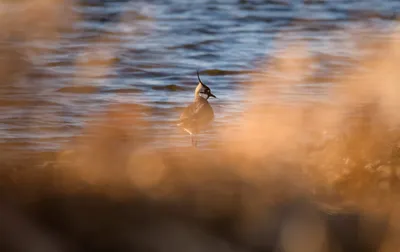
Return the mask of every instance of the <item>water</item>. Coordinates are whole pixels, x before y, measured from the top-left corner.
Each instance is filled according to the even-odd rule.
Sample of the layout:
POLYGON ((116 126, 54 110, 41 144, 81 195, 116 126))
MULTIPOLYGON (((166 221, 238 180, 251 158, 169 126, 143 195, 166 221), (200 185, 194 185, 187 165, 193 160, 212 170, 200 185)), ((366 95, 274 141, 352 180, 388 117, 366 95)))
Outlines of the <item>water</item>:
MULTIPOLYGON (((377 28, 383 33, 375 36, 382 36, 394 26, 396 17, 400 12, 400 2, 395 0, 347 1, 297 1, 225 0, 217 1, 201 0, 193 1, 171 0, 133 1, 93 1, 80 1, 73 9, 78 18, 72 25, 73 29, 62 31, 59 40, 35 39, 19 43, 8 39, 19 48, 29 48, 33 68, 17 81, 14 88, 1 93, 0 118, 0 141, 7 146, 52 150, 59 148, 61 144, 67 143, 72 136, 77 135, 93 115, 99 114, 111 104, 119 103, 138 104, 152 110, 148 117, 157 125, 157 134, 175 137, 177 145, 191 143, 184 134, 176 128, 174 123, 182 108, 191 102, 194 88, 197 82, 196 69, 200 69, 202 78, 219 98, 211 101, 216 113, 215 126, 226 124, 240 112, 246 102, 243 95, 247 88, 252 72, 286 47, 301 39, 310 42, 309 52, 321 56, 320 68, 346 64, 354 55, 354 45, 347 41, 349 34, 343 31, 362 27, 377 28), (34 54, 41 50, 46 53, 34 54)), ((20 7, 12 3, 2 3, 0 13, 17 12, 20 7)), ((310 83, 318 86, 326 83, 310 83)))

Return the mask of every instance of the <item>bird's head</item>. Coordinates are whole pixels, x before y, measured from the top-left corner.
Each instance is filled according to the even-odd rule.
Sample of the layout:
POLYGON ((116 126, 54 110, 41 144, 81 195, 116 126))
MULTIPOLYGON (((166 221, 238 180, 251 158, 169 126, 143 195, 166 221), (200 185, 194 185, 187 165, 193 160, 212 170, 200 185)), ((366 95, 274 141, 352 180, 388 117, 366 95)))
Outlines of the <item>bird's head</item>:
POLYGON ((208 99, 209 97, 218 98, 213 94, 211 93, 211 89, 201 81, 198 70, 197 72, 197 76, 199 81, 197 88, 196 86, 195 95, 195 97, 200 96, 206 96, 203 98, 208 99))

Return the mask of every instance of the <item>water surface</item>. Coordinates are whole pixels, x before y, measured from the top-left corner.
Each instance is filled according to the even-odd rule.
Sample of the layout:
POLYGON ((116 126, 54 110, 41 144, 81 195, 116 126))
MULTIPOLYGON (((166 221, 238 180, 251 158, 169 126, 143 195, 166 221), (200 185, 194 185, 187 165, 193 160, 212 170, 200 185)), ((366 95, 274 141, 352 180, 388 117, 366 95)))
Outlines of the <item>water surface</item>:
MULTIPOLYGON (((79 18, 73 25, 73 29, 61 32, 61 39, 55 41, 37 40, 24 42, 17 45, 21 48, 45 48, 47 52, 33 58, 33 69, 29 74, 18 80, 14 88, 1 93, 0 114, 0 141, 16 147, 31 146, 35 149, 54 150, 80 132, 92 115, 99 114, 111 104, 119 103, 138 104, 153 111, 148 116, 157 129, 155 138, 162 142, 162 134, 176 139, 175 145, 191 144, 184 133, 175 127, 175 121, 183 107, 191 102, 197 79, 195 72, 199 69, 204 82, 208 84, 219 99, 211 101, 216 113, 215 126, 229 124, 244 107, 246 103, 245 94, 252 74, 260 65, 277 55, 288 45, 304 39, 310 43, 309 51, 321 58, 319 68, 347 64, 354 55, 354 44, 347 42, 348 34, 344 31, 363 27, 376 28, 383 32, 375 36, 385 36, 384 31, 389 30, 396 24, 394 20, 400 12, 400 2, 395 0, 348 1, 343 0, 321 1, 270 1, 222 0, 218 1, 200 0, 193 1, 173 0, 129 1, 88 1, 79 2, 73 9, 79 18)), ((325 72, 327 78, 317 83, 303 83, 319 87, 328 85, 331 72, 325 72)), ((3 3, 3 11, 17 11, 19 7, 11 3, 3 3)), ((289 94, 298 98, 302 94, 289 94)), ((207 138, 212 139, 212 129, 207 138)))

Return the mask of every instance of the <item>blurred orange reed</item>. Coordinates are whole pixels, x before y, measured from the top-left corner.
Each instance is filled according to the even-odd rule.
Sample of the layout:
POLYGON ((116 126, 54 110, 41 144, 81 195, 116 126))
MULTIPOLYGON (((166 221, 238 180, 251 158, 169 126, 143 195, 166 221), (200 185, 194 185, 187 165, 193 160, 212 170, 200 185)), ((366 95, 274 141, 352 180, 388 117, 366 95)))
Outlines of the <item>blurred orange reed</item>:
MULTIPOLYGON (((245 233, 257 218, 265 213, 265 207, 283 202, 300 196, 344 210, 346 206, 370 213, 388 213, 392 224, 397 227, 396 215, 400 170, 397 148, 399 138, 400 72, 396 71, 400 61, 400 43, 394 39, 389 39, 368 49, 373 53, 364 58, 360 58, 357 65, 346 70, 343 76, 332 76, 332 84, 326 89, 325 102, 298 101, 296 105, 289 103, 266 103, 269 97, 280 95, 282 91, 307 89, 300 84, 312 77, 311 66, 316 61, 303 47, 295 48, 282 57, 277 54, 275 62, 268 65, 268 72, 279 71, 279 76, 268 75, 264 78, 254 78, 244 95, 252 102, 243 115, 239 128, 227 126, 219 128, 214 140, 223 143, 211 150, 184 148, 172 148, 154 151, 151 147, 152 140, 149 133, 153 125, 143 119, 142 115, 152 113, 139 106, 113 104, 101 115, 100 122, 89 126, 67 146, 54 155, 43 160, 26 161, 21 169, 4 165, 0 172, 0 190, 3 197, 19 204, 38 201, 49 195, 82 195, 93 193, 120 200, 144 197, 154 202, 182 205, 202 218, 209 218, 235 212, 241 221, 239 230, 245 233), (43 168, 32 168, 35 163, 49 163, 43 168)), ((59 25, 48 21, 58 19, 59 14, 51 8, 60 6, 60 2, 38 0, 30 5, 29 14, 17 21, 6 13, 0 13, 2 20, 10 20, 14 29, 0 34, 9 39, 14 36, 28 40, 39 33, 21 32, 23 26, 33 23, 41 28, 32 27, 55 39, 59 25), (47 11, 54 14, 48 16, 47 11)), ((1 77, 9 83, 8 77, 30 64, 8 64, 8 60, 26 62, 16 56, 18 51, 11 44, 4 48, 6 57, 1 62, 1 77)))

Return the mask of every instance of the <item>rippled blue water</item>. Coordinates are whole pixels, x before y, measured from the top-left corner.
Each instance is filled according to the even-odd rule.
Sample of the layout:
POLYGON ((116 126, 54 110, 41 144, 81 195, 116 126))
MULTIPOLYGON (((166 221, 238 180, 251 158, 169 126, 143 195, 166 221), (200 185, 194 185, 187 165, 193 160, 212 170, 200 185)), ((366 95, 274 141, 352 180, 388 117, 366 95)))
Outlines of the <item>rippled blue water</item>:
MULTIPOLYGON (((2 106, 0 118, 0 141, 17 143, 40 142, 42 147, 54 149, 74 135, 84 126, 87 115, 99 113, 111 103, 127 103, 140 104, 153 109, 152 119, 165 134, 172 135, 183 141, 184 134, 176 129, 173 122, 179 115, 179 111, 192 100, 193 90, 197 82, 196 69, 200 69, 202 78, 212 89, 219 99, 212 101, 216 114, 216 124, 228 123, 231 114, 242 109, 243 94, 250 77, 250 72, 282 50, 282 38, 289 45, 301 39, 310 42, 309 52, 331 59, 324 63, 329 65, 342 64, 353 55, 353 45, 345 42, 348 34, 343 31, 363 27, 374 27, 382 31, 392 28, 400 11, 400 1, 390 0, 351 1, 347 0, 316 1, 252 0, 197 0, 193 1, 175 0, 99 1, 81 1, 73 10, 80 16, 72 31, 63 32, 61 40, 55 42, 37 41, 31 43, 33 47, 47 48, 48 52, 35 63, 41 74, 35 78, 35 83, 40 83, 40 91, 34 95, 42 101, 33 103, 33 110, 11 109, 14 105, 2 106)), ((4 94, 2 100, 30 99, 29 94, 16 93, 4 94)))

